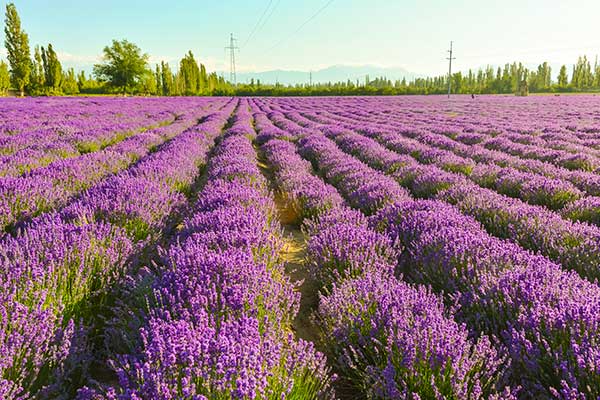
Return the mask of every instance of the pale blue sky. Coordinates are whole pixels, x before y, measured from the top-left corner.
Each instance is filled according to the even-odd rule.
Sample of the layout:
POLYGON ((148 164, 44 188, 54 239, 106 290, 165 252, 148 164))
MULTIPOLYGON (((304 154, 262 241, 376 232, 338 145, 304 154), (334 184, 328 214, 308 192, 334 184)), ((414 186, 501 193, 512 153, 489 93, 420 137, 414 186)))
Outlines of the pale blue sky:
POLYGON ((156 61, 162 59, 175 63, 189 48, 212 70, 228 69, 224 49, 231 31, 238 38, 241 47, 269 4, 266 15, 270 17, 238 54, 238 71, 253 71, 279 68, 308 70, 338 64, 374 64, 382 66, 400 66, 414 72, 426 74, 444 74, 447 68, 446 53, 451 38, 455 42, 456 70, 516 60, 533 63, 546 60, 554 64, 572 64, 578 55, 586 54, 593 59, 600 51, 600 0, 561 1, 557 0, 514 0, 494 1, 460 0, 451 1, 433 0, 410 1, 388 0, 335 0, 314 19, 298 32, 293 34, 301 24, 329 1, 325 0, 228 0, 218 1, 196 0, 133 0, 76 1, 72 0, 14 0, 32 44, 52 43, 67 64, 87 68, 96 61, 103 47, 114 38, 126 38, 136 43, 156 61))

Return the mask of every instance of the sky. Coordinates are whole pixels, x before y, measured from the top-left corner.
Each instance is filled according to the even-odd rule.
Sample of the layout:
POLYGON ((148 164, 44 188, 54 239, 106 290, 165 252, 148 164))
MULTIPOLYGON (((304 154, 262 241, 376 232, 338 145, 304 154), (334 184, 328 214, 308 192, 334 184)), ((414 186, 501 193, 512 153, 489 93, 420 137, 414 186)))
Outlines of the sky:
MULTIPOLYGON (((129 39, 150 55, 151 64, 161 60, 175 64, 189 49, 211 70, 229 70, 229 61, 224 48, 228 45, 230 32, 238 39, 237 69, 244 72, 276 69, 315 70, 337 64, 400 67, 419 74, 436 75, 447 73, 447 51, 450 40, 454 40, 454 71, 519 60, 532 65, 546 60, 552 64, 573 64, 579 55, 587 54, 592 60, 600 51, 600 1, 596 0, 513 0, 493 1, 471 0, 425 0, 415 1, 393 0, 138 0, 14 0, 32 46, 52 43, 64 64, 88 70, 101 56, 102 48, 114 39, 129 39)), ((0 58, 4 58, 5 50, 0 46, 0 58)))

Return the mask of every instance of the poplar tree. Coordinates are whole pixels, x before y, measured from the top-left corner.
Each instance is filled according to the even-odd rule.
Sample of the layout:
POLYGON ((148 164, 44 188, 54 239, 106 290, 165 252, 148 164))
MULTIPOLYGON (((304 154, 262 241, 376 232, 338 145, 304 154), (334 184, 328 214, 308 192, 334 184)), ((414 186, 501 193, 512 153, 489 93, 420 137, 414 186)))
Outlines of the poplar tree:
POLYGON ((165 96, 170 96, 175 94, 174 89, 174 78, 168 63, 163 62, 161 64, 161 71, 162 93, 165 96))
POLYGON ((158 95, 161 95, 162 93, 162 86, 163 88, 162 81, 162 77, 160 68, 159 64, 156 64, 154 78, 156 82, 156 91, 158 95))
POLYGON ((178 75, 179 79, 180 79, 184 95, 195 95, 199 94, 200 90, 200 70, 198 64, 195 59, 193 55, 192 51, 189 51, 180 62, 180 67, 178 75))
POLYGON ((62 65, 61 64, 56 53, 53 48, 52 44, 48 44, 47 49, 42 48, 42 59, 44 68, 45 78, 45 82, 46 86, 51 94, 56 94, 60 93, 61 85, 63 77, 62 65))
POLYGON ((77 76, 77 82, 80 93, 81 91, 81 90, 85 88, 86 82, 85 72, 82 70, 77 76))
POLYGON ((6 95, 7 92, 10 87, 10 77, 8 63, 7 65, 4 61, 0 61, 0 95, 6 95))
POLYGON ((200 94, 204 94, 207 92, 208 86, 208 78, 205 66, 202 64, 200 64, 200 85, 199 90, 200 94))
POLYGON ((596 59, 594 65, 593 77, 594 76, 593 82, 593 86, 596 88, 600 88, 600 65, 598 62, 598 58, 596 55, 596 59))
POLYGON ((14 3, 8 3, 6 7, 5 22, 5 45, 8 55, 7 57, 10 65, 10 79, 13 86, 19 91, 22 97, 25 93, 25 87, 29 84, 31 67, 30 50, 28 36, 21 27, 21 22, 14 3))
POLYGON ((45 77, 42 59, 40 49, 37 45, 35 48, 33 62, 31 70, 30 81, 30 88, 28 91, 32 94, 36 95, 38 94, 42 94, 44 90, 45 81, 45 77))
POLYGON ((562 88, 566 88, 568 84, 568 80, 567 69, 565 65, 562 65, 559 71, 558 80, 558 86, 562 88))

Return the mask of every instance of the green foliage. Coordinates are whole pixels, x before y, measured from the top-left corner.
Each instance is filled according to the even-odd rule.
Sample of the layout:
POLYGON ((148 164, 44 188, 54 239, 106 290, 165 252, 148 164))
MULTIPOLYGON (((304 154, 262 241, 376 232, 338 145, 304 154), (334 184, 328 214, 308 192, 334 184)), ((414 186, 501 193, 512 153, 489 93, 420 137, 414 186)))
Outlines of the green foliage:
POLYGON ((118 90, 123 93, 130 92, 137 86, 147 73, 147 64, 149 56, 141 51, 138 46, 126 40, 117 41, 113 40, 112 45, 104 47, 104 63, 94 65, 94 73, 98 80, 108 82, 110 86, 118 90))
POLYGON ((161 68, 159 64, 157 64, 156 63, 154 76, 156 88, 156 93, 154 94, 162 94, 162 77, 161 68))
POLYGON ((41 54, 45 78, 46 94, 52 95, 61 94, 61 85, 63 78, 62 66, 55 51, 54 50, 52 44, 48 44, 47 49, 41 48, 41 54))
POLYGON ((5 24, 5 46, 7 51, 10 68, 10 79, 12 84, 20 93, 22 97, 25 92, 25 88, 29 82, 32 65, 30 57, 30 52, 28 35, 21 27, 21 22, 15 6, 12 2, 6 5, 5 24))
POLYGON ((80 93, 91 94, 97 94, 104 93, 105 89, 102 83, 94 79, 90 76, 91 77, 87 78, 84 71, 81 71, 77 77, 77 82, 78 88, 80 93))
POLYGON ((572 75, 571 84, 574 88, 581 89, 589 89, 593 86, 594 78, 592 71, 591 66, 586 56, 582 56, 584 57, 579 57, 577 62, 574 66, 572 75))
POLYGON ((204 66, 197 63, 191 51, 189 51, 180 62, 180 68, 176 78, 178 82, 178 94, 189 95, 200 95, 206 93, 208 78, 206 74, 206 70, 204 66))
MULTIPOLYGON (((596 61, 592 69, 587 57, 582 56, 573 67, 573 76, 570 83, 566 66, 561 67, 557 82, 552 82, 552 70, 547 62, 543 62, 534 70, 530 70, 521 63, 516 62, 499 67, 495 70, 490 66, 475 71, 469 69, 467 73, 457 72, 452 75, 452 94, 512 94, 532 92, 577 91, 600 91, 600 64, 596 61)), ((448 75, 434 77, 416 78, 409 82, 405 79, 393 81, 383 76, 372 79, 368 76, 363 80, 306 84, 289 85, 256 83, 252 80, 249 84, 243 84, 220 91, 216 90, 211 93, 228 94, 233 90, 237 96, 319 96, 350 95, 394 95, 417 94, 446 94, 448 86, 448 75)))
POLYGON ((561 211, 562 216, 571 220, 576 221, 586 222, 592 224, 600 226, 600 206, 592 206, 594 205, 586 207, 567 207, 561 211))
POLYGON ((8 65, 3 61, 0 60, 0 95, 6 95, 7 92, 10 87, 10 77, 8 65))
POLYGON ((183 94, 188 95, 195 95, 200 93, 200 72, 199 67, 191 51, 188 52, 180 62, 180 67, 178 75, 181 79, 181 82, 183 86, 183 94))
POLYGON ((135 91, 138 93, 146 95, 157 95, 157 84, 155 75, 149 70, 140 77, 138 84, 135 91))
POLYGON ((174 85, 174 79, 173 74, 170 69, 169 64, 163 61, 161 64, 161 85, 162 83, 161 94, 164 96, 170 96, 175 94, 174 85))
POLYGON ((43 93, 44 89, 45 81, 45 77, 40 49, 37 45, 35 48, 35 53, 31 70, 30 79, 30 83, 28 87, 28 92, 33 95, 38 95, 43 93))
POLYGON ((65 94, 69 95, 73 95, 79 93, 79 88, 74 69, 70 68, 63 76, 62 81, 62 90, 65 94))
POLYGON ((564 88, 567 87, 568 83, 568 79, 566 66, 564 65, 563 65, 560 70, 558 77, 558 85, 560 88, 564 88))

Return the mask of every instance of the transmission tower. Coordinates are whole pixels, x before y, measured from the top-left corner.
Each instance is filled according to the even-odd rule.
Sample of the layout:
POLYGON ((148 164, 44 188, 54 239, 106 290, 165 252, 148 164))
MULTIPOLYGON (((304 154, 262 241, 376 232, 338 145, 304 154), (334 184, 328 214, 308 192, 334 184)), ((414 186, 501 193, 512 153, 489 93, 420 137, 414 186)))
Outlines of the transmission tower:
POLYGON ((237 85, 236 69, 235 64, 235 51, 239 49, 234 43, 238 40, 234 38, 232 32, 230 35, 230 43, 228 47, 225 47, 225 50, 229 50, 230 52, 230 82, 231 82, 235 85, 237 85))
POLYGON ((453 52, 453 43, 451 40, 450 45, 450 50, 448 50, 449 56, 447 59, 449 60, 449 64, 448 83, 448 98, 450 98, 451 91, 452 69, 452 60, 456 59, 456 58, 452 56, 453 52))

